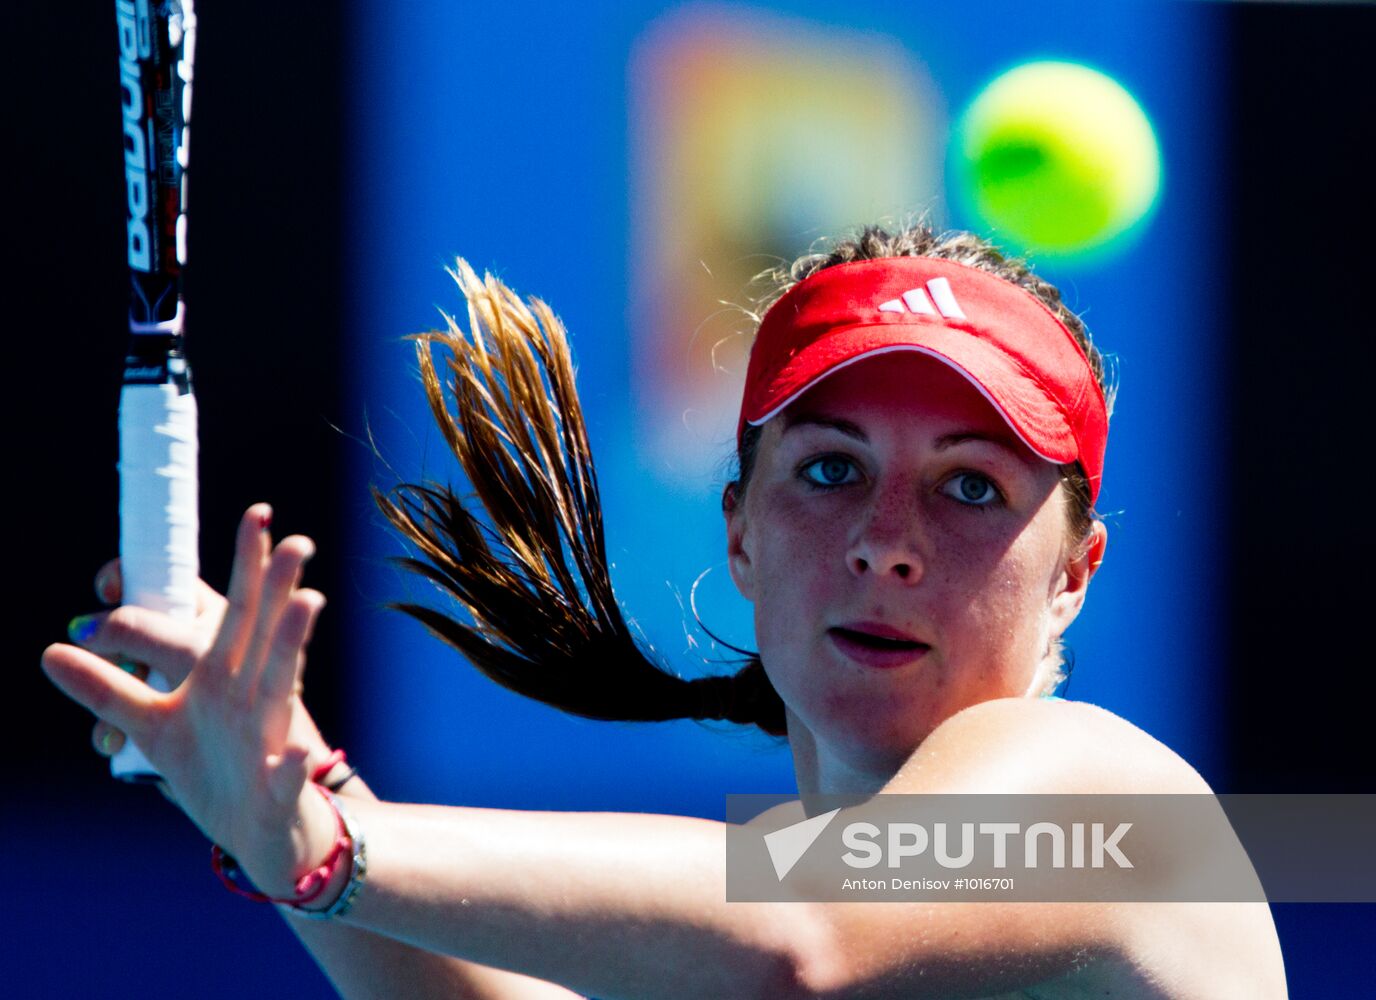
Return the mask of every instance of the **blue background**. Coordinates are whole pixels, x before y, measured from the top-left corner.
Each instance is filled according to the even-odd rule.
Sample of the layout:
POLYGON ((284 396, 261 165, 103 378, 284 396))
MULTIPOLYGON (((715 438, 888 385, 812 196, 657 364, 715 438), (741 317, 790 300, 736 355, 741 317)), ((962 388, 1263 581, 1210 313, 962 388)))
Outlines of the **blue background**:
MULTIPOLYGON (((632 203, 629 59, 638 41, 675 8, 660 4, 330 3, 275 11, 203 1, 192 192, 191 351, 202 405, 203 576, 222 586, 233 522, 250 501, 273 500, 281 531, 306 531, 321 542, 310 580, 332 598, 312 648, 307 701, 386 798, 515 807, 641 810, 719 816, 724 793, 790 791, 788 754, 757 735, 691 723, 632 725, 574 720, 496 689, 384 603, 429 594, 385 562, 401 550, 371 506, 366 486, 455 472, 423 409, 406 334, 431 327, 460 300, 442 269, 458 253, 553 304, 571 331, 603 491, 618 594, 657 650, 687 674, 717 655, 679 603, 702 570, 704 618, 724 636, 749 644, 748 612, 721 571, 720 481, 654 488, 631 449, 632 203), (390 469, 365 444, 371 428, 390 469)), ((1084 61, 1120 79, 1148 109, 1166 157, 1161 208, 1133 247, 1100 266, 1043 266, 1119 364, 1122 382, 1100 506, 1110 523, 1109 557, 1069 638, 1078 662, 1069 695, 1115 710, 1184 755, 1220 791, 1371 791, 1366 701, 1356 693, 1373 554, 1345 472, 1369 418, 1339 410, 1373 362, 1356 271, 1370 168, 1356 153, 1375 114, 1354 44, 1371 36, 1372 18, 1322 5, 1175 3, 767 4, 714 10, 774 12, 835 32, 869 31, 898 40, 928 72, 951 119, 996 72, 1035 57, 1084 61), (1278 374, 1315 416, 1312 448, 1263 434, 1278 374), (1345 365, 1310 375, 1294 345, 1318 336, 1345 365), (1278 316, 1278 339, 1253 350, 1278 316)), ((17 156, 27 178, 12 198, 10 388, 11 576, 22 591, 7 751, 14 780, 0 811, 0 990, 17 997, 325 997, 333 992, 274 913, 227 895, 209 872, 205 839, 153 791, 115 786, 86 744, 91 719, 49 687, 32 662, 72 614, 92 610, 89 576, 115 549, 114 415, 125 316, 113 19, 27 4, 14 13, 17 156)), ((1295 997, 1368 994, 1376 906, 1274 906, 1295 997)), ((912 209, 946 191, 914 191, 912 209)))
MULTIPOLYGON (((657 487, 634 454, 628 344, 636 317, 627 307, 634 205, 628 198, 628 154, 644 125, 628 115, 627 55, 669 7, 640 4, 488 9, 479 22, 461 5, 434 4, 400 19, 382 11, 359 11, 350 97, 357 134, 350 188, 357 211, 349 265, 360 297, 349 326, 354 385, 387 462, 443 481, 456 474, 417 388, 410 352, 395 336, 432 327, 461 301, 440 268, 457 254, 553 304, 571 332, 603 493, 617 592, 653 645, 683 672, 702 672, 702 653, 717 655, 680 604, 697 575, 714 566, 703 586, 704 612, 713 630, 750 646, 748 610, 725 576, 718 479, 695 490, 657 487)), ((1196 483, 1221 444, 1218 356, 1225 319, 1207 233, 1219 233, 1217 115, 1217 21, 1206 8, 1187 4, 1035 5, 983 3, 978 19, 954 4, 860 5, 793 4, 730 9, 788 13, 825 29, 874 32, 898 40, 926 65, 951 120, 997 72, 1031 58, 1088 62, 1122 81, 1149 110, 1165 154, 1165 194, 1149 229, 1129 250, 1099 264, 1042 267, 1120 363, 1122 381, 1100 509, 1109 514, 1110 548, 1086 611, 1068 635, 1078 661, 1071 694, 1122 713, 1189 759, 1207 777, 1220 777, 1218 587, 1206 568, 1217 563, 1222 508, 1197 504, 1196 483)), ((694 724, 610 725, 571 719, 502 691, 435 645, 419 625, 360 603, 353 669, 364 693, 351 720, 374 779, 393 796, 510 806, 651 809, 719 816, 722 790, 792 790, 791 762, 765 740, 694 724)), ((399 546, 374 525, 361 522, 348 550, 358 554, 360 595, 380 603, 405 590, 429 602, 428 588, 380 566, 399 546)), ((389 482, 387 470, 364 460, 352 472, 362 481, 389 482)), ((908 208, 919 208, 945 192, 914 190, 908 208)), ((799 250, 816 234, 799 229, 799 250)))

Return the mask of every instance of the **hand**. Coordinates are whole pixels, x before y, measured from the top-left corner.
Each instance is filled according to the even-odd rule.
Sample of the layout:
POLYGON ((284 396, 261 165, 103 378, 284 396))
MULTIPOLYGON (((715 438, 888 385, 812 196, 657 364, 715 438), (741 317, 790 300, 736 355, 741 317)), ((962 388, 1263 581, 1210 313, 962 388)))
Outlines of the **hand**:
MULTIPOLYGON (((109 613, 84 616, 96 630, 80 644, 86 649, 119 664, 140 681, 148 677, 148 662, 158 663, 158 669, 173 689, 184 682, 194 664, 211 649, 229 603, 227 599, 203 581, 197 580, 196 616, 190 623, 135 606, 120 607, 109 613)), ((296 692, 298 699, 292 727, 311 749, 309 763, 312 771, 326 761, 332 751, 300 700, 301 686, 298 681, 296 692)), ((97 596, 105 605, 118 605, 123 596, 120 560, 116 557, 97 571, 94 584, 97 596)), ((126 741, 126 733, 108 722, 98 719, 90 737, 97 752, 107 758, 121 751, 126 741)), ((360 781, 355 778, 340 789, 338 793, 346 796, 359 789, 360 781)), ((346 765, 340 765, 331 774, 347 774, 346 765)), ((165 782, 159 781, 158 788, 171 799, 165 782)))
MULTIPOLYGON (((84 616, 76 621, 95 631, 79 641, 83 648, 116 662, 139 680, 145 680, 149 674, 148 662, 157 662, 160 671, 173 689, 185 680, 195 662, 209 650, 222 622, 228 603, 224 597, 203 581, 197 579, 196 612, 193 622, 175 619, 137 606, 117 607, 115 611, 84 616)), ((104 605, 119 605, 123 595, 120 560, 116 557, 98 569, 94 585, 97 596, 104 605)), ((98 753, 108 757, 118 753, 126 742, 125 732, 99 719, 92 730, 92 741, 98 753)))
POLYGON ((298 587, 302 568, 314 551, 313 542, 299 535, 286 538, 273 549, 267 527, 270 509, 258 504, 246 513, 239 528, 228 602, 207 601, 206 621, 220 618, 212 638, 199 615, 195 623, 180 624, 141 609, 123 608, 109 614, 88 642, 110 653, 109 639, 119 637, 121 654, 142 660, 180 684, 170 693, 157 692, 89 650, 66 644, 51 645, 42 656, 43 669, 58 687, 110 725, 129 734, 163 776, 177 802, 206 835, 234 854, 260 887, 274 895, 290 895, 293 882, 323 856, 335 833, 333 813, 306 781, 312 738, 320 739, 297 695, 306 645, 325 599, 318 592, 298 587))

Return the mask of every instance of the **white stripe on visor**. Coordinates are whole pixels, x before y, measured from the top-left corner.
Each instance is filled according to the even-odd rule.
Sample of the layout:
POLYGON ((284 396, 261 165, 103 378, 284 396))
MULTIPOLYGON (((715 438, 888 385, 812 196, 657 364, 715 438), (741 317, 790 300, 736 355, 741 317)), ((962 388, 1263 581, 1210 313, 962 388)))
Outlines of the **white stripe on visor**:
POLYGON ((915 288, 903 293, 902 298, 912 312, 916 314, 936 315, 936 311, 926 293, 920 288, 915 288))
POLYGON ((944 277, 938 277, 927 281, 926 286, 942 315, 947 318, 964 320, 966 318, 955 297, 948 279, 944 277))

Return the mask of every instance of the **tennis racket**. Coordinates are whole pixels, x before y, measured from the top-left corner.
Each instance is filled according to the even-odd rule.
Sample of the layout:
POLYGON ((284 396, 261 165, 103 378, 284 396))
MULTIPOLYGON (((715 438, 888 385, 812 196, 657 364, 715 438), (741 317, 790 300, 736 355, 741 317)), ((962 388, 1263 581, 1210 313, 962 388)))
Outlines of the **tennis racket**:
MULTIPOLYGON (((197 414, 184 347, 183 269, 186 261, 186 176, 196 23, 192 0, 116 0, 120 63, 128 263, 130 282, 129 334, 120 404, 120 548, 124 601, 189 620, 194 617, 198 559, 197 414)), ((156 781, 157 772, 131 740, 111 760, 112 775, 127 781, 156 781)), ((159 691, 170 689, 164 677, 152 673, 147 682, 159 691)))

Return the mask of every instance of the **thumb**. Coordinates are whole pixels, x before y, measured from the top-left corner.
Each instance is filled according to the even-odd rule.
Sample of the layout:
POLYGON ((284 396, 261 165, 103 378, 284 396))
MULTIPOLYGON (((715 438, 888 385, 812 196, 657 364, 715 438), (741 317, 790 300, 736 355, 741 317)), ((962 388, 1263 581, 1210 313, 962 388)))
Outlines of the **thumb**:
POLYGON ((308 752, 304 747, 293 746, 286 748, 281 755, 270 755, 266 761, 268 769, 267 785, 269 793, 275 803, 285 806, 293 805, 299 797, 301 790, 307 781, 308 771, 307 764, 308 752))

